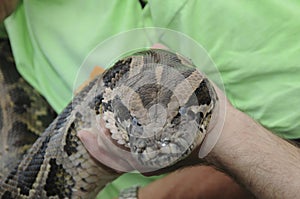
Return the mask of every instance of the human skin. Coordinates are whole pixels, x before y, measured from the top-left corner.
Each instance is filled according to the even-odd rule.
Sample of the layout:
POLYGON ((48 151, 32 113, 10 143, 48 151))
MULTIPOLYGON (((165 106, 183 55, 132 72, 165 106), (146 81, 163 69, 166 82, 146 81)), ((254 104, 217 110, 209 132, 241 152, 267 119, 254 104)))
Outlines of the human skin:
POLYGON ((300 152, 299 148, 270 132, 244 113, 234 108, 228 102, 227 107, 228 107, 225 119, 225 123, 220 137, 213 149, 206 158, 206 160, 235 178, 241 184, 249 190, 258 198, 284 198, 286 199, 299 197, 300 177, 300 152))
POLYGON ((212 199, 221 199, 219 198, 227 199, 238 198, 249 199, 253 197, 249 192, 238 184, 228 176, 212 167, 200 165, 183 168, 171 173, 165 177, 155 181, 144 187, 140 188, 139 193, 139 199, 153 199, 151 198, 168 199, 170 198, 175 199, 180 199, 184 198, 189 199, 197 199, 201 198, 212 199))
POLYGON ((0 22, 1 22, 14 11, 19 1, 17 0, 0 0, 0 22))

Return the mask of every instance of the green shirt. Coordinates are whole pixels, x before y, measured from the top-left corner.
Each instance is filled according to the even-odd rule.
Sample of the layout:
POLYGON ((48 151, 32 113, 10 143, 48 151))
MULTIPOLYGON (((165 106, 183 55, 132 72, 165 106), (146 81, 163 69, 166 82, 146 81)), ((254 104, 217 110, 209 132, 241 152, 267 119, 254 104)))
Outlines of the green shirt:
MULTIPOLYGON (((82 80, 78 80, 77 75, 80 68, 85 59, 96 46, 106 41, 112 36, 135 28, 154 27, 168 28, 183 33, 199 44, 203 46, 219 70, 226 90, 226 95, 234 106, 251 116, 273 132, 283 137, 292 139, 300 137, 300 113, 297 109, 300 101, 300 45, 299 34, 300 4, 295 1, 279 1, 267 0, 263 1, 205 0, 149 0, 143 9, 137 0, 92 0, 88 3, 80 0, 54 0, 48 1, 32 0, 22 2, 14 14, 7 18, 5 23, 12 46, 18 69, 23 76, 39 91, 45 96, 57 112, 61 111, 71 99, 73 91, 82 80)), ((150 180, 134 174, 127 174, 120 179, 102 193, 101 198, 110 198, 116 195, 116 190, 135 182, 133 175, 144 185, 150 180)), ((172 48, 181 49, 185 44, 173 38, 166 38, 162 36, 156 41, 166 43, 172 48)), ((146 46, 154 42, 146 29, 144 34, 146 46)), ((119 50, 108 45, 105 53, 119 50)), ((135 39, 128 41, 128 46, 135 44, 135 39)), ((90 71, 86 70, 81 77, 87 77, 90 71)), ((109 60, 100 66, 109 67, 109 60)))

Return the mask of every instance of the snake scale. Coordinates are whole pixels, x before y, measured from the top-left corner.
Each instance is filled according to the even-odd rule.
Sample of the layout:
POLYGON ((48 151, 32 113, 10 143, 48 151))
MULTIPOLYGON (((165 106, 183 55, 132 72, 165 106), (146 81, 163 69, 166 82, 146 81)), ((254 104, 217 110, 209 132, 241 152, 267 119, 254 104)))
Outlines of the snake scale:
POLYGON ((205 136, 209 123, 217 101, 217 97, 212 85, 204 75, 197 70, 191 61, 178 54, 169 51, 157 49, 151 49, 134 53, 118 61, 114 65, 92 81, 74 97, 72 101, 57 117, 36 141, 21 161, 0 183, 0 198, 93 198, 107 183, 121 175, 93 158, 81 142, 77 134, 81 130, 88 130, 95 133, 99 137, 107 136, 115 147, 130 152, 137 162, 144 167, 156 169, 173 165, 189 155, 195 147, 200 145, 205 136), (101 135, 98 131, 100 120, 104 120, 105 128, 109 130, 110 135, 101 135))

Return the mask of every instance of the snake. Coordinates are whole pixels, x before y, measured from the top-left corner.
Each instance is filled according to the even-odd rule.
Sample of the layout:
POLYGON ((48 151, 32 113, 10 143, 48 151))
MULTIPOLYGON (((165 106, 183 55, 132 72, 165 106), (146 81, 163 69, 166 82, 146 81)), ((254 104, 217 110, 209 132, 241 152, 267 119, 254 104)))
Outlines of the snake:
POLYGON ((205 75, 197 69, 190 59, 169 50, 157 49, 143 49, 125 56, 117 61, 102 74, 98 76, 82 89, 37 139, 21 160, 0 182, 0 198, 95 198, 98 192, 110 182, 120 176, 119 172, 94 158, 85 147, 79 137, 78 132, 82 130, 87 130, 95 133, 98 137, 107 138, 111 143, 110 147, 115 147, 129 153, 140 166, 138 168, 148 168, 155 170, 173 165, 188 157, 196 147, 200 145, 206 136, 218 99, 213 85, 205 75), (109 134, 100 134, 99 127, 108 129, 109 134))
POLYGON ((57 115, 55 112, 45 99, 32 86, 27 83, 17 71, 10 46, 9 40, 4 38, 0 40, 0 95, 2 96, 0 102, 0 161, 0 179, 7 175, 10 169, 16 166, 18 162, 44 130, 53 120, 57 115))

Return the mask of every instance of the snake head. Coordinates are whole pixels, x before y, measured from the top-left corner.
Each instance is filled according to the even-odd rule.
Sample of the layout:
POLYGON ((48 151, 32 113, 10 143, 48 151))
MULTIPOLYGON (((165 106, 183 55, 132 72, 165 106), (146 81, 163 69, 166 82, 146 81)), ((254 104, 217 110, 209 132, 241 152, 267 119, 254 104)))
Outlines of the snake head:
POLYGON ((103 118, 106 123, 106 128, 110 129, 112 139, 118 146, 130 151, 140 164, 154 169, 158 169, 172 165, 186 157, 192 152, 195 147, 200 145, 205 136, 217 98, 214 88, 207 78, 200 72, 195 67, 189 60, 180 55, 165 50, 153 49, 139 52, 119 61, 103 75, 103 79, 105 87, 102 103, 102 110, 103 118))

